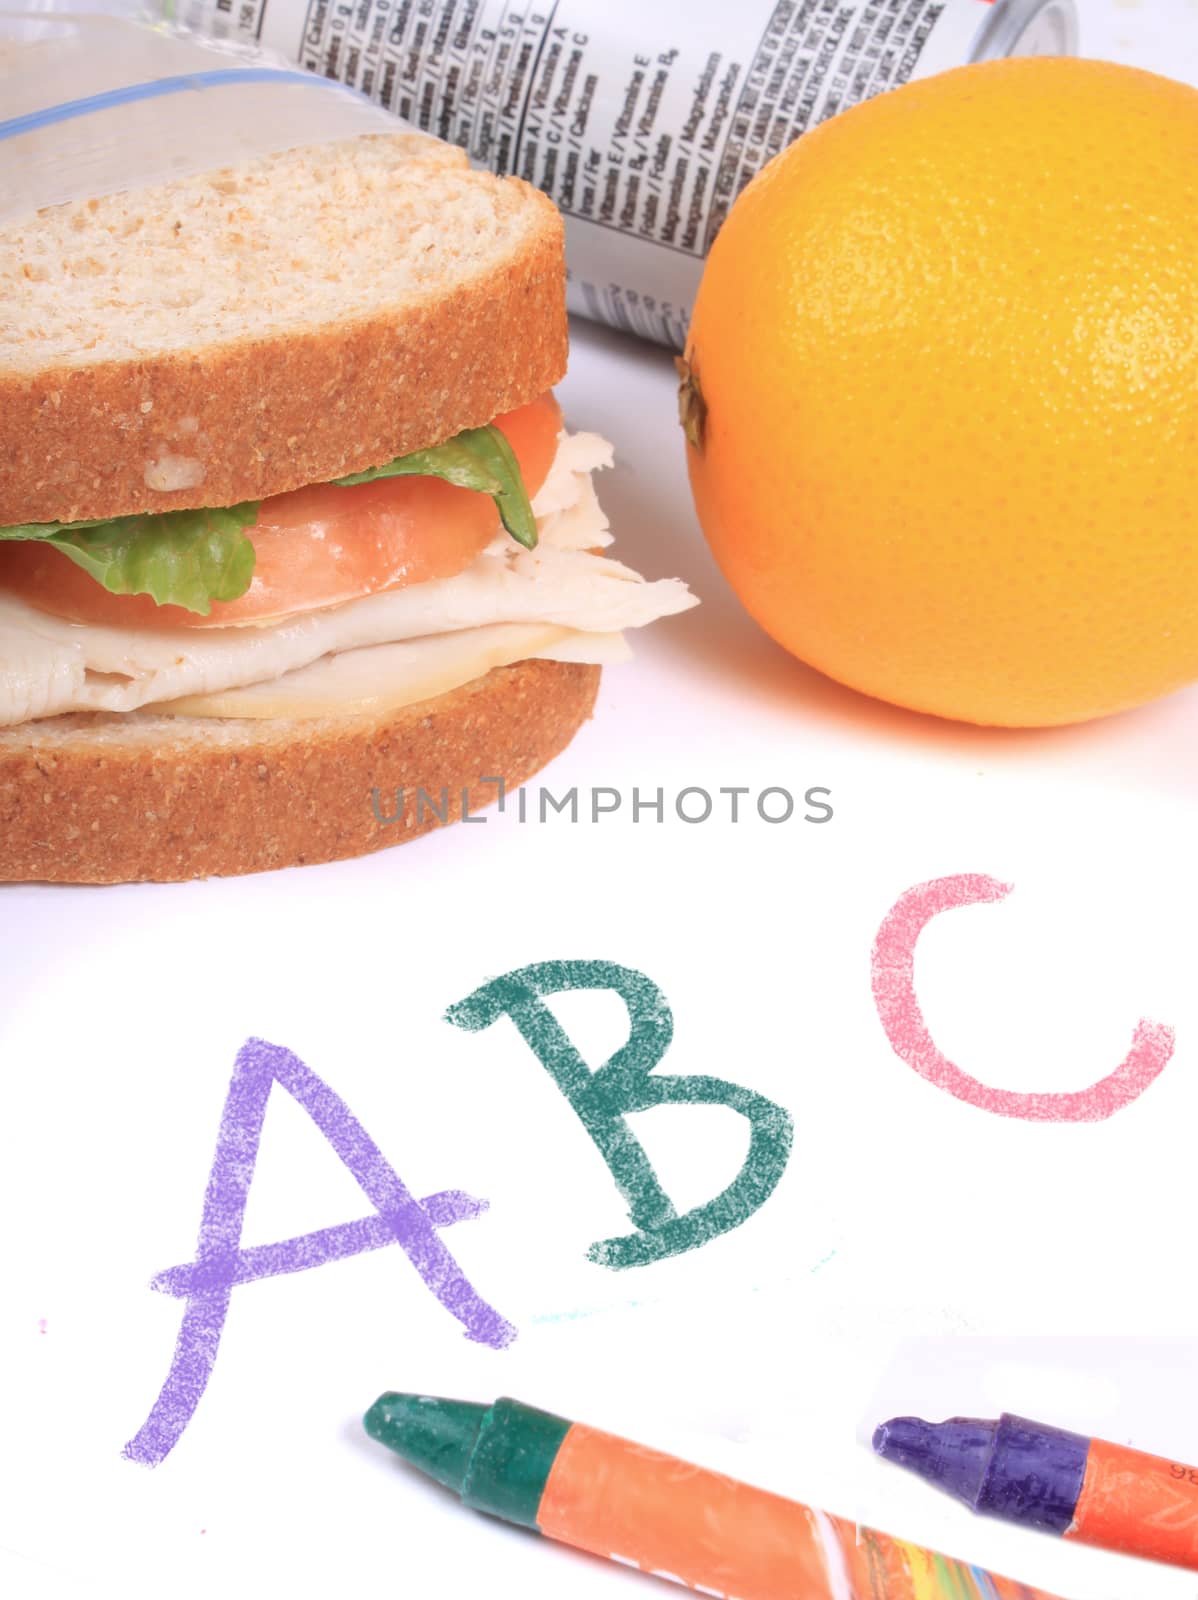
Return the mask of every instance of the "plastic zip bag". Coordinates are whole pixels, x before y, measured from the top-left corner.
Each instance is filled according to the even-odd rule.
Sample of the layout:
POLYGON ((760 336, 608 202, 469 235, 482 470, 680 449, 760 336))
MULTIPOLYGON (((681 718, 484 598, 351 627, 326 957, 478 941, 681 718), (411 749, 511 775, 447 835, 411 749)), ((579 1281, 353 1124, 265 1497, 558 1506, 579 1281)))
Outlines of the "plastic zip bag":
POLYGON ((51 205, 165 183, 184 176, 223 168, 272 152, 369 134, 394 134, 406 125, 344 86, 299 70, 262 52, 231 44, 200 43, 161 23, 154 26, 128 15, 0 11, 0 226, 51 205))

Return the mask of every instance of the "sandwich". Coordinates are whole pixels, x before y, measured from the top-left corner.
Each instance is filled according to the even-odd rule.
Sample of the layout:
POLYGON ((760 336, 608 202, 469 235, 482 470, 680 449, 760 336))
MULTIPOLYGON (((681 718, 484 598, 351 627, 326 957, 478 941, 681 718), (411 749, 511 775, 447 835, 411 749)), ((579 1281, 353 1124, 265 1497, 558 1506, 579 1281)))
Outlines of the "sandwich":
POLYGON ((400 131, 293 149, 151 188, 58 204, 0 227, 0 879, 100 883, 237 874, 365 854, 478 810, 557 756, 592 713, 602 665, 625 657, 624 632, 695 603, 678 580, 648 581, 603 553, 610 537, 591 479, 612 457, 601 437, 566 430, 553 392, 567 361, 563 227, 553 204, 524 182, 472 170, 457 148, 400 131))

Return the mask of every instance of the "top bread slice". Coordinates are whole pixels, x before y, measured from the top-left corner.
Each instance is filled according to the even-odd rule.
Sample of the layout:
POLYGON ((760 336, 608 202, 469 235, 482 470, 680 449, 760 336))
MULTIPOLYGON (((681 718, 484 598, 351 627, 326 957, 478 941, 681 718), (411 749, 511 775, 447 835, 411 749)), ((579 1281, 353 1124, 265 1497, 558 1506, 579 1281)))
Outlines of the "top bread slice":
POLYGON ((462 151, 419 135, 396 132, 277 153, 231 168, 133 192, 55 206, 0 229, 0 526, 235 504, 331 479, 436 443, 536 398, 564 375, 567 347, 562 223, 550 201, 523 181, 471 170, 462 151))

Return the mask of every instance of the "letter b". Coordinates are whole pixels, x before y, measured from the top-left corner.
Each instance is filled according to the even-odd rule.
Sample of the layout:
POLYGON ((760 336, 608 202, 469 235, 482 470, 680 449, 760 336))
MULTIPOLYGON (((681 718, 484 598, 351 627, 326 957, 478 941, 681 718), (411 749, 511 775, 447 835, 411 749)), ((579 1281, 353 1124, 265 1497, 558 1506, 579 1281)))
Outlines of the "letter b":
POLYGON ((793 1137, 793 1122, 785 1109, 756 1092, 714 1077, 698 1075, 654 1075, 673 1037, 673 1019, 665 997, 645 974, 603 960, 536 963, 491 981, 448 1010, 447 1020, 465 1029, 479 1032, 507 1014, 572 1106, 605 1161, 628 1207, 636 1233, 592 1244, 588 1258, 613 1270, 643 1265, 694 1249, 744 1223, 773 1192, 787 1164, 793 1137), (750 1148, 738 1176, 719 1195, 680 1216, 658 1180, 643 1147, 625 1120, 630 1113, 670 1104, 725 1105, 747 1119, 750 1125, 750 1148), (631 1023, 627 1042, 597 1070, 589 1068, 544 1000, 546 996, 586 989, 612 990, 623 999, 631 1023))

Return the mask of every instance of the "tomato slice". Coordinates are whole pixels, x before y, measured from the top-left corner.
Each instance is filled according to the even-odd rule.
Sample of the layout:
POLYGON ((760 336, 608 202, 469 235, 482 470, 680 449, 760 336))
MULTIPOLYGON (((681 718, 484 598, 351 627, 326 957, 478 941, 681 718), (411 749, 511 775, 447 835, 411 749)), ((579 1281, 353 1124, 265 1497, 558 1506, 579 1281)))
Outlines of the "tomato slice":
MULTIPOLYGON (((77 622, 144 628, 205 627, 264 621, 329 606, 372 593, 454 575, 468 567, 501 528, 492 498, 431 477, 398 477, 347 487, 320 484, 263 500, 256 524, 246 530, 255 547, 255 573, 249 590, 235 602, 214 602, 207 618, 173 605, 157 605, 149 595, 115 596, 54 547, 36 542, 0 543, 0 585, 40 609, 77 622)), ((530 498, 544 481, 556 451, 562 413, 549 392, 532 403, 494 419, 516 454, 530 498)))

